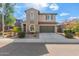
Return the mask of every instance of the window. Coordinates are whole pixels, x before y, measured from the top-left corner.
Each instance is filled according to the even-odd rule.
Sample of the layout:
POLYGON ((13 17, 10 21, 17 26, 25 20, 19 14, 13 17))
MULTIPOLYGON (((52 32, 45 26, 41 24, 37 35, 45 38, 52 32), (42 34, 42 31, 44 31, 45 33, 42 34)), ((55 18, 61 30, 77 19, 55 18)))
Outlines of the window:
POLYGON ((31 12, 30 15, 30 19, 33 20, 34 20, 34 16, 35 17, 33 12, 31 12))
POLYGON ((46 15, 46 20, 49 20, 50 21, 52 17, 50 16, 52 15, 46 15))
POLYGON ((29 27, 29 31, 31 32, 35 32, 35 25, 33 24, 32 23, 29 27))

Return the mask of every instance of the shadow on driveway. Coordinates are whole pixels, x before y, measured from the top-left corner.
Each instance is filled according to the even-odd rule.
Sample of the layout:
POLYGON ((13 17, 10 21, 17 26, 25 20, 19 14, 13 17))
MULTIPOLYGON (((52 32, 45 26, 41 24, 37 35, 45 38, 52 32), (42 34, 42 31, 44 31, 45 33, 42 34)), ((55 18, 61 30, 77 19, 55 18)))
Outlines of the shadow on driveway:
POLYGON ((46 47, 45 48, 45 44, 39 43, 41 44, 33 43, 12 43, 6 46, 1 48, 0 49, 0 56, 38 56, 43 55, 48 53, 48 51, 46 47))

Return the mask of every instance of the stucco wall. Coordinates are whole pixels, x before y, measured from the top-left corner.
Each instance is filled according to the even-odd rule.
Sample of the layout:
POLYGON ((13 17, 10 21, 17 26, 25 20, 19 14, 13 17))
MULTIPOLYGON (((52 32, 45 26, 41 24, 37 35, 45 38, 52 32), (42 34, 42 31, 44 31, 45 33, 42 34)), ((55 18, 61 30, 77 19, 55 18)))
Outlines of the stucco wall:
POLYGON ((26 28, 27 26, 27 32, 29 32, 29 26, 30 24, 34 24, 35 26, 36 32, 38 32, 38 11, 34 9, 30 9, 26 11, 27 20, 26 24, 27 24, 26 28), (34 20, 31 20, 30 15, 31 12, 33 12, 35 16, 34 20))
POLYGON ((36 32, 39 32, 39 27, 42 26, 56 26, 56 24, 53 24, 54 21, 55 23, 56 21, 56 15, 52 14, 40 14, 38 10, 31 8, 32 9, 28 9, 26 12, 26 14, 27 18, 26 16, 27 21, 23 23, 27 24, 26 25, 26 32, 29 32, 29 26, 30 24, 34 24, 35 26, 36 32), (51 15, 52 16, 52 20, 50 21, 46 20, 46 15, 51 15), (30 19, 30 13, 33 12, 35 16, 35 19, 33 20, 30 19), (48 24, 39 24, 39 22, 53 22, 52 23, 51 25, 50 23, 48 24))
MULTIPOLYGON (((41 16, 41 13, 38 17, 38 22, 55 22, 56 20, 55 16, 57 15, 51 15, 52 17, 51 21, 47 20, 46 21, 46 16, 48 15, 44 14, 46 15, 42 14, 41 16)), ((50 14, 49 13, 49 15, 50 15, 50 14)))

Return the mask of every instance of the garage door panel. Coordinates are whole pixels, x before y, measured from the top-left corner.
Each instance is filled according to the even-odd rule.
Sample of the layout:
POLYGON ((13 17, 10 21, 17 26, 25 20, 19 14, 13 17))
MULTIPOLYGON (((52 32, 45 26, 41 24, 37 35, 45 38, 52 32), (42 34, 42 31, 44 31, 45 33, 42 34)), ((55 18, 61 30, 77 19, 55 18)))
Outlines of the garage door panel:
POLYGON ((40 32, 43 33, 50 33, 54 32, 54 26, 40 26, 40 32))

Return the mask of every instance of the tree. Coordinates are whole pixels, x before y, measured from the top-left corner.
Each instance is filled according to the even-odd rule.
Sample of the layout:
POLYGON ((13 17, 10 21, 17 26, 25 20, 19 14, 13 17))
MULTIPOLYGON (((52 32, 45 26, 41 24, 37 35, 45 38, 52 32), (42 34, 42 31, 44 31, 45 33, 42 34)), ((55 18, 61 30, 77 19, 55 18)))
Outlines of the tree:
POLYGON ((71 21, 70 21, 65 25, 65 29, 71 30, 77 32, 79 32, 79 19, 75 19, 71 21))
POLYGON ((13 26, 16 19, 15 18, 13 15, 14 11, 14 4, 7 3, 4 5, 4 9, 5 19, 5 24, 8 26, 13 26))
POLYGON ((2 15, 0 13, 0 25, 2 21, 2 15))
POLYGON ((2 4, 0 2, 0 31, 2 31, 2 4))
POLYGON ((1 25, 2 17, 2 12, 1 14, 2 11, 1 10, 2 4, 0 2, 0 23, 1 25))
MULTIPOLYGON (((5 25, 9 27, 9 26, 13 26, 16 20, 14 16, 13 17, 14 9, 15 4, 6 3, 5 2, 3 11, 4 15, 4 19, 5 25)), ((3 8, 1 3, 0 6, 2 8, 3 8)))
POLYGON ((13 8, 15 4, 3 3, 5 4, 0 3, 0 10, 2 9, 2 12, 0 11, 0 21, 2 24, 2 30, 3 36, 4 38, 4 34, 5 28, 4 30, 6 24, 7 27, 8 26, 13 26, 13 25, 16 20, 13 15, 14 9, 15 8, 13 8))
POLYGON ((76 30, 74 31, 79 32, 79 18, 76 22, 75 20, 75 25, 73 26, 73 30, 76 30))

